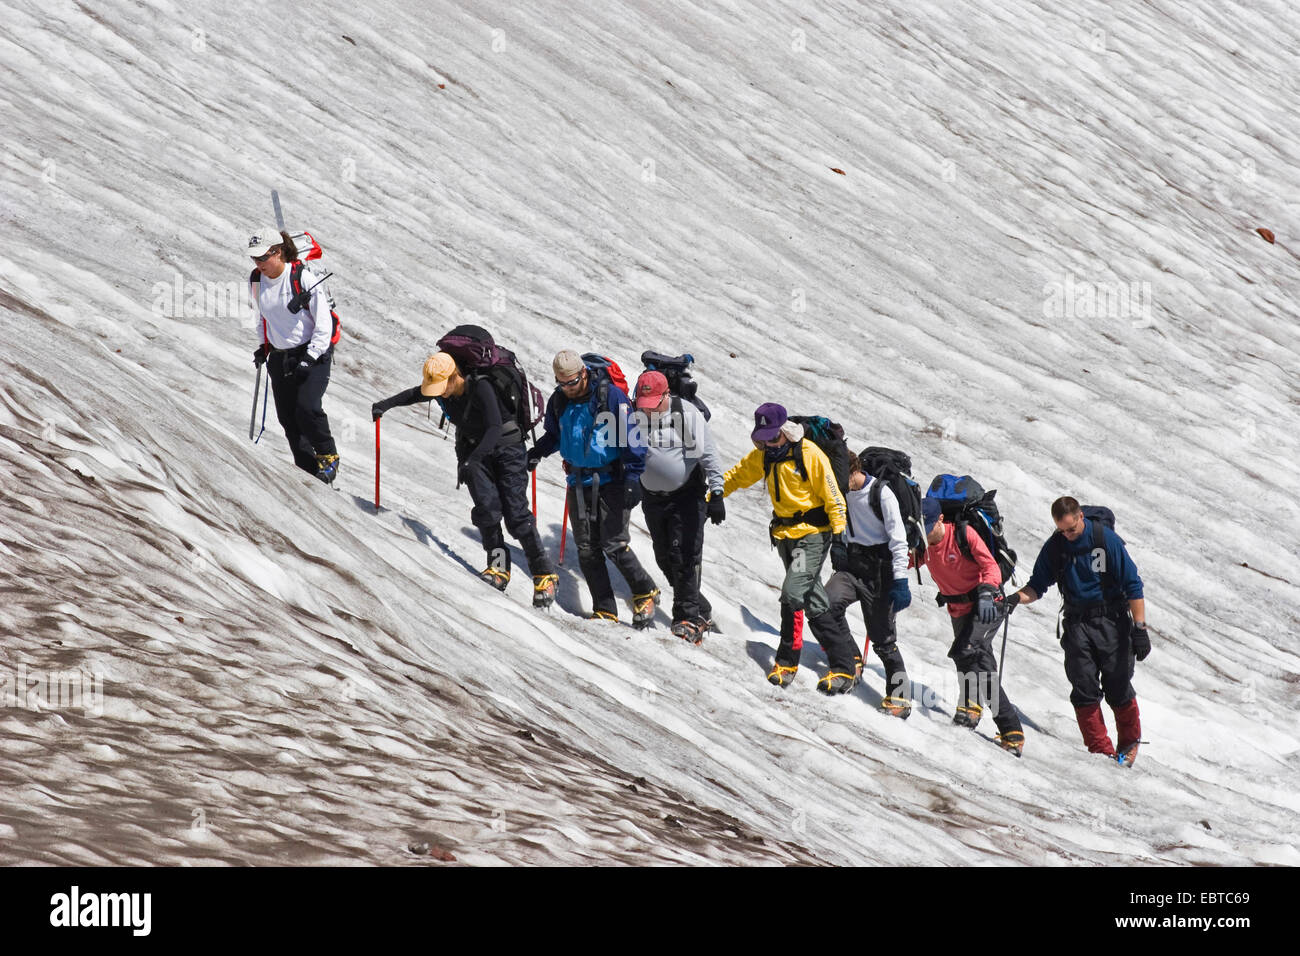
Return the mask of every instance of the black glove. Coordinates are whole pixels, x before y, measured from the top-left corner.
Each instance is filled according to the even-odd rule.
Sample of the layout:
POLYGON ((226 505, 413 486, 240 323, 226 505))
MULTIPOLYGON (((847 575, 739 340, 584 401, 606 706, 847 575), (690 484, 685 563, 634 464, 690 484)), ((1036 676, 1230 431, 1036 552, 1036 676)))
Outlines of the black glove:
POLYGON ((380 419, 383 413, 388 410, 388 406, 382 402, 377 402, 372 404, 372 421, 376 421, 380 419))
POLYGON ((991 623, 997 619, 997 611, 995 603, 996 590, 988 585, 981 585, 978 590, 978 608, 977 612, 980 623, 986 624, 991 623))
POLYGON ((261 368, 267 362, 267 347, 263 345, 258 347, 254 353, 254 361, 255 367, 261 368))
POLYGON ((723 496, 721 492, 713 492, 706 504, 706 512, 709 519, 714 525, 722 523, 725 519, 725 506, 723 496))
POLYGON ((1004 601, 1008 614, 1020 604, 1022 599, 1019 590, 1006 596, 1004 601))
POLYGON ((526 458, 526 467, 529 472, 534 471, 543 456, 535 445, 527 451, 526 458))
POLYGON ((458 465, 457 474, 457 487, 464 484, 468 484, 469 468, 468 463, 462 463, 458 465))
POLYGON ((841 537, 837 535, 832 540, 830 547, 830 558, 832 570, 836 572, 848 570, 849 564, 847 546, 841 537))
POLYGON ((311 358, 308 354, 304 353, 301 359, 293 368, 293 374, 298 383, 304 382, 313 367, 317 364, 317 360, 311 358))
POLYGON ((627 480, 624 491, 624 506, 629 511, 635 508, 641 501, 642 490, 639 477, 627 480))
POLYGON ((1146 623, 1139 624, 1135 623, 1132 627, 1130 637, 1133 650, 1138 661, 1144 661, 1151 651, 1151 645, 1146 623))

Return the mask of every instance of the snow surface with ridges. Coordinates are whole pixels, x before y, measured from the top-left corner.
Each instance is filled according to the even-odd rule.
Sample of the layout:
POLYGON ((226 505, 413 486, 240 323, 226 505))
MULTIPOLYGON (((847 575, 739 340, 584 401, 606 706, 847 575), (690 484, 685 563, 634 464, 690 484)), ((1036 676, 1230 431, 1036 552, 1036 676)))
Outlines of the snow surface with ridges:
MULTIPOLYGON (((306 3, 268 30, 264 5, 11 3, 0 48, 7 147, 0 166, 0 323, 9 346, 0 396, 0 494, 4 502, 0 664, 10 674, 84 669, 103 674, 103 711, 41 705, 0 710, 0 860, 63 863, 399 862, 418 841, 449 848, 463 862, 1296 863, 1299 756, 1289 717, 1297 702, 1297 339, 1290 306, 1298 144, 1291 121, 1296 85, 1272 52, 1296 47, 1296 18, 1284 4, 813 4, 640 4, 603 8, 367 4, 361 15, 306 3), (957 469, 995 488, 1025 572, 1051 527, 1047 504, 1061 492, 1113 506, 1146 583, 1155 650, 1135 676, 1148 743, 1131 774, 1082 752, 1053 635, 1056 596, 1014 615, 1005 686, 1027 720, 1022 762, 951 726, 950 629, 926 579, 899 628, 921 704, 906 724, 874 712, 883 676, 873 657, 864 689, 831 701, 813 691, 821 653, 810 643, 796 684, 783 692, 762 681, 776 641, 778 561, 766 546, 767 501, 757 488, 729 498, 727 524, 707 531, 705 581, 723 631, 693 650, 667 635, 579 621, 586 595, 568 560, 558 609, 536 614, 521 579, 499 596, 471 577, 481 555, 447 443, 421 408, 384 417, 384 512, 373 515, 369 402, 410 385, 440 332, 474 319, 490 325, 542 383, 557 348, 599 349, 633 370, 642 349, 691 350, 725 458, 744 454, 752 407, 769 398, 846 422, 853 444, 908 448, 920 478, 957 469), (270 220, 269 189, 279 188, 291 227, 309 227, 324 244, 346 330, 326 402, 345 463, 337 492, 294 471, 273 422, 258 446, 246 441, 252 335, 236 315, 158 315, 156 283, 241 281, 240 237, 270 220), (1150 285, 1150 314, 1047 315, 1053 282, 1150 285), (986 343, 983 363, 948 347, 958 338, 986 343)), ((558 544, 561 473, 552 461, 541 468, 541 524, 558 544)), ((651 565, 640 517, 633 547, 651 565)))

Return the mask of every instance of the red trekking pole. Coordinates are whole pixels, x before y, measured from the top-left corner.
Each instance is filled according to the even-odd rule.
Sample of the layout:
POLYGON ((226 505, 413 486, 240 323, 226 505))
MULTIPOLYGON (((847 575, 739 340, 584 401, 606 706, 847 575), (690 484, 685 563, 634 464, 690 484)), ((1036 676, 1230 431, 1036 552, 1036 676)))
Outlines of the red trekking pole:
POLYGON ((375 510, 377 514, 380 507, 380 419, 376 418, 374 422, 375 426, 375 510))

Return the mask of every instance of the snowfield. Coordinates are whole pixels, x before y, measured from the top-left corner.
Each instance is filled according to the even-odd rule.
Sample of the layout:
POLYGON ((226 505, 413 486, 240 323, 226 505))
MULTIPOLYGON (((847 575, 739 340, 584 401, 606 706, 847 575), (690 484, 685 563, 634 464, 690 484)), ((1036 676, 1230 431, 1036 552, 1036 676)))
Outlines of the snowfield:
MULTIPOLYGON (((449 855, 467 864, 1300 864, 1300 567, 1300 340, 1294 315, 1300 187, 1299 82, 1282 53, 1300 47, 1300 19, 1288 3, 929 2, 468 4, 263 5, 12 0, 0 36, 0 336, 0 864, 413 864, 449 855), (779 561, 766 542, 769 505, 760 487, 729 497, 727 523, 706 529, 704 584, 722 630, 694 649, 667 634, 580 620, 587 598, 570 538, 557 608, 536 613, 522 572, 504 595, 475 580, 482 556, 447 438, 420 405, 383 418, 382 511, 374 513, 371 402, 414 384, 436 338, 464 320, 487 324, 545 386, 556 349, 600 350, 634 374, 642 350, 691 351, 724 458, 746 452, 754 406, 770 400, 846 423, 854 450, 876 443, 909 451, 922 484, 942 470, 971 474, 997 494, 1026 579, 1060 493, 1111 507, 1144 579, 1154 650, 1135 675, 1147 743, 1131 773, 1083 751, 1055 638, 1056 593, 1012 617, 1004 683, 1027 724, 1023 761, 952 725, 951 630, 927 573, 898 629, 919 705, 906 723, 877 713, 883 674, 873 654, 864 685, 843 699, 815 693, 824 658, 811 640, 795 685, 782 691, 763 681, 777 641, 779 561), (325 403, 343 460, 334 491, 294 469, 272 409, 260 443, 247 440, 255 338, 241 298, 244 237, 268 222, 277 188, 290 226, 320 239, 345 328, 325 403)), ((539 468, 539 524, 558 549, 563 477, 555 457, 539 468)), ((633 546, 650 569, 653 555, 638 512, 633 546)))

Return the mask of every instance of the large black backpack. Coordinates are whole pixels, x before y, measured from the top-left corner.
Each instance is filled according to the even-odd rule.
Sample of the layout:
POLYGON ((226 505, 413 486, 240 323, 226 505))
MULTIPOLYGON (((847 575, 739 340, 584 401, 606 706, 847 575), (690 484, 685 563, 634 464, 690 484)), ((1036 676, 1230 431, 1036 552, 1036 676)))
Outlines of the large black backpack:
POLYGON ((658 371, 664 375, 668 383, 670 395, 689 401, 699 409, 706 421, 711 418, 711 412, 705 403, 697 397, 698 383, 692 379, 689 368, 694 361, 693 356, 688 353, 672 356, 647 350, 641 354, 641 360, 645 369, 649 371, 658 371))
POLYGON ((964 556, 972 558, 965 531, 968 525, 976 530, 1001 570, 1003 585, 1014 580, 1016 564, 1016 552, 1010 548, 1004 533, 1002 518, 994 499, 997 490, 986 491, 972 476, 956 476, 949 474, 940 474, 934 478, 925 497, 939 500, 944 520, 955 525, 958 546, 964 556))
POLYGON ((913 554, 914 564, 918 569, 926 549, 926 540, 922 512, 922 496, 920 486, 912 477, 910 457, 901 451, 878 446, 865 448, 857 457, 863 471, 875 479, 869 494, 869 503, 874 513, 883 521, 883 510, 881 504, 881 487, 889 487, 897 500, 906 532, 909 551, 913 554))
POLYGON ((489 332, 479 326, 467 324, 455 327, 437 342, 438 348, 451 356, 466 379, 487 378, 500 402, 504 413, 518 423, 521 432, 526 433, 534 428, 545 412, 545 396, 528 382, 525 372, 512 351, 496 344, 489 332))
MULTIPOLYGON (((843 427, 824 416, 789 416, 789 420, 804 426, 805 440, 810 440, 824 452, 830 463, 836 483, 842 495, 847 494, 851 454, 848 448, 843 427)), ((795 450, 796 470, 807 481, 807 471, 803 460, 801 443, 795 450)))

